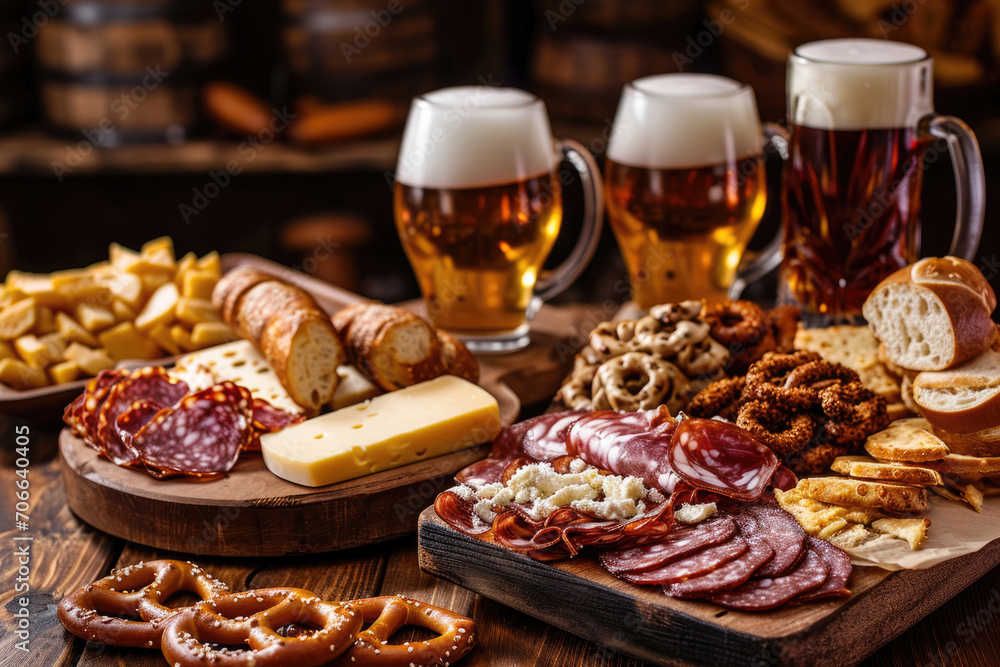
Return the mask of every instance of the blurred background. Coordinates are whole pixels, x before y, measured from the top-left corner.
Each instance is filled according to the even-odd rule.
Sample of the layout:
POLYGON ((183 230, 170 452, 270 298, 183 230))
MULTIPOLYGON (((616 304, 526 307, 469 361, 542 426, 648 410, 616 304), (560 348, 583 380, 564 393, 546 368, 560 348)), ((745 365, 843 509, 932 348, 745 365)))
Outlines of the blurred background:
MULTIPOLYGON (((923 47, 935 57, 936 109, 965 119, 977 133, 986 162, 988 202, 998 201, 994 174, 1000 166, 1000 116, 997 112, 1000 45, 1000 0, 485 0, 33 0, 28 2, 1 1, 0 20, 5 43, 0 50, 0 268, 45 271, 80 266, 106 258, 111 240, 133 248, 159 235, 173 236, 178 252, 245 251, 265 256, 387 303, 419 295, 396 234, 392 214, 391 185, 405 110, 412 95, 447 85, 480 83, 527 88, 546 100, 555 136, 577 139, 602 160, 622 85, 640 76, 677 71, 721 73, 753 85, 764 121, 784 121, 785 57, 798 44, 819 39, 861 36, 907 41, 923 47), (256 103, 222 81, 238 85, 260 100, 256 103)), ((954 177, 946 155, 927 167, 924 179, 923 254, 942 254, 950 240, 954 214, 954 177)), ((560 300, 604 300, 626 272, 610 231, 606 228, 597 257, 582 278, 560 300)), ((989 208, 979 265, 1000 290, 1000 235, 989 208)), ((779 164, 769 164, 770 207, 752 246, 765 244, 780 222, 776 205, 779 164)), ((570 247, 579 222, 578 197, 570 185, 563 234, 549 262, 554 265, 570 247)))

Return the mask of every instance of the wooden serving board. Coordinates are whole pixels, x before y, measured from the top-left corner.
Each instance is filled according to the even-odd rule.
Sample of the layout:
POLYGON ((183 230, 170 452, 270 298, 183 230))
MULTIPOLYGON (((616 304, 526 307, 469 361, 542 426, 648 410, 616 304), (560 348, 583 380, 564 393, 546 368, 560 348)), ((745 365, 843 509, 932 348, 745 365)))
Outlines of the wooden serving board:
MULTIPOLYGON (((488 444, 326 487, 312 488, 292 484, 269 473, 258 454, 245 454, 227 478, 206 483, 185 479, 157 480, 140 471, 114 466, 65 429, 59 436, 63 490, 70 509, 88 523, 105 532, 147 546, 198 555, 221 556, 265 556, 332 551, 381 542, 416 530, 418 514, 443 490, 453 485, 453 474, 488 453, 488 444)), ((532 345, 516 354, 480 358, 480 384, 498 399, 502 424, 508 425, 516 421, 522 405, 546 401, 554 394, 573 354, 557 354, 557 350, 571 350, 578 332, 592 328, 587 308, 563 309, 543 307, 532 324, 532 345)), ((222 256, 224 272, 247 263, 311 292, 322 307, 331 313, 361 297, 259 257, 233 254, 222 256)), ((423 304, 411 303, 403 306, 419 311, 423 304)))
POLYGON ((430 507, 421 514, 418 537, 420 568, 590 641, 656 665, 809 665, 817 667, 854 664, 894 638, 1000 563, 1000 539, 992 542, 978 552, 942 562, 930 569, 890 572, 874 567, 855 567, 848 585, 853 593, 848 599, 797 606, 789 605, 769 612, 753 613, 728 610, 707 602, 676 600, 663 595, 659 588, 633 585, 611 576, 591 555, 554 563, 544 563, 453 530, 430 507))

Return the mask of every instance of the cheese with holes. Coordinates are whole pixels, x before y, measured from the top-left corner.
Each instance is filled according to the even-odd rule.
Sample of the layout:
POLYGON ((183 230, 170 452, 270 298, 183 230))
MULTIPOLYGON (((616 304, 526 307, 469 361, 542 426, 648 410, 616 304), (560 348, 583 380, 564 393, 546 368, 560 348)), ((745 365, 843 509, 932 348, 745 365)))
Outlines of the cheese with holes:
POLYGON ((264 399, 275 407, 294 414, 305 412, 288 394, 267 362, 250 341, 239 340, 185 355, 179 359, 170 374, 185 380, 194 389, 210 386, 216 382, 228 380, 247 388, 253 397, 264 399))
POLYGON ((449 453, 493 440, 501 429, 498 404, 491 394, 474 384, 454 376, 444 376, 379 396, 362 404, 341 409, 261 437, 261 450, 265 464, 275 475, 298 484, 315 487, 343 481, 449 453))
POLYGON ((383 393, 382 389, 373 383, 355 367, 349 364, 345 364, 337 367, 337 373, 340 379, 333 397, 328 405, 335 410, 354 405, 373 398, 383 393))

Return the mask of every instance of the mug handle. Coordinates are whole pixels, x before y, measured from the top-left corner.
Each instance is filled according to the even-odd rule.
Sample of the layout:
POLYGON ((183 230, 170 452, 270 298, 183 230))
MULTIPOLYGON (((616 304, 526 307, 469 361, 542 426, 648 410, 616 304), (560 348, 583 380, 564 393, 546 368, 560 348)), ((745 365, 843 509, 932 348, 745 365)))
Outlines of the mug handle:
POLYGON ((542 302, 560 294, 579 277, 595 253, 601 234, 604 206, 603 186, 600 177, 600 171, 592 155, 578 142, 570 140, 557 141, 557 146, 561 151, 565 160, 569 162, 579 174, 584 192, 584 208, 582 228, 576 245, 568 257, 557 267, 542 274, 536 284, 536 294, 528 311, 529 320, 536 313, 542 302))
POLYGON ((923 118, 918 127, 918 134, 947 140, 954 170, 957 194, 956 219, 951 248, 949 254, 974 262, 982 234, 985 214, 985 181, 983 161, 975 134, 964 122, 955 117, 933 114, 923 118))
MULTIPOLYGON (((733 283, 728 290, 727 297, 732 300, 738 300, 749 284, 758 280, 773 270, 781 263, 783 242, 783 224, 780 224, 775 235, 767 245, 759 251, 746 253, 733 283)), ((787 159, 789 152, 790 134, 786 129, 775 123, 768 122, 763 124, 763 130, 765 141, 765 148, 769 147, 780 156, 783 160, 787 159)))

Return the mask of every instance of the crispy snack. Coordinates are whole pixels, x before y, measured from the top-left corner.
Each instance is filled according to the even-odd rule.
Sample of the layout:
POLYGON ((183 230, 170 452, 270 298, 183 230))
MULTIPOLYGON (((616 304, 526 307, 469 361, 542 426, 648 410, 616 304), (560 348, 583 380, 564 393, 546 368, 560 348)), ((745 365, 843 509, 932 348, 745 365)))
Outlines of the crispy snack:
POLYGON ((126 647, 159 648, 165 622, 180 611, 165 605, 169 597, 181 591, 191 591, 204 601, 211 601, 228 592, 228 587, 192 563, 172 560, 160 560, 140 563, 114 571, 107 577, 65 596, 58 605, 58 618, 71 633, 88 641, 126 647), (124 620, 122 615, 138 617, 142 621, 124 620))
POLYGON ((768 353, 759 361, 751 365, 742 381, 730 378, 712 384, 692 399, 687 411, 693 416, 706 417, 721 415, 731 419, 781 456, 798 473, 816 473, 825 470, 834 459, 858 450, 869 436, 888 425, 885 400, 862 386, 856 372, 844 366, 824 360, 814 353, 796 352, 791 354, 768 353))
POLYGON ((862 456, 842 456, 834 460, 830 467, 834 471, 850 477, 874 480, 886 480, 916 486, 925 487, 944 484, 943 478, 938 472, 927 468, 895 462, 885 462, 862 456))
POLYGON ((711 326, 711 337, 729 348, 731 356, 729 371, 736 373, 742 372, 769 352, 790 352, 793 348, 794 335, 801 313, 800 309, 789 306, 783 306, 767 311, 751 301, 725 301, 706 310, 705 318, 711 326))
POLYGON ((888 428, 868 436, 864 448, 874 458, 885 461, 926 462, 940 460, 949 455, 949 450, 946 444, 930 432, 928 423, 919 418, 894 421, 888 428))
POLYGON ((928 502, 928 491, 922 488, 888 482, 875 482, 838 477, 814 477, 800 480, 799 485, 802 494, 807 497, 832 504, 871 509, 876 509, 898 513, 912 513, 926 510, 928 502))
POLYGON ((630 352, 605 362, 596 369, 592 383, 592 406, 594 410, 632 411, 653 409, 662 404, 675 414, 685 406, 690 382, 677 366, 654 355, 638 352, 630 352))
POLYGON ((910 545, 912 550, 920 550, 927 538, 927 532, 932 522, 927 518, 883 518, 872 522, 872 528, 878 531, 907 541, 910 545))

